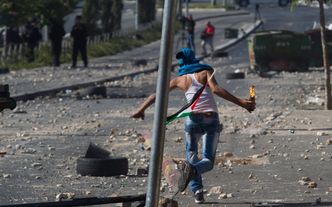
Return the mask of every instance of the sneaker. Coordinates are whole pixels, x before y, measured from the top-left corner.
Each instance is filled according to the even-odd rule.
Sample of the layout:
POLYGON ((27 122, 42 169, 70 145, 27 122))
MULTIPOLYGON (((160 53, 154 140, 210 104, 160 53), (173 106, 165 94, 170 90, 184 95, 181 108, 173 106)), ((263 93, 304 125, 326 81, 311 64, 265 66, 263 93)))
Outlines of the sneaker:
POLYGON ((199 189, 201 190, 197 190, 194 195, 195 201, 195 203, 200 204, 204 202, 205 200, 204 201, 203 189, 199 189))
POLYGON ((194 169, 192 165, 187 161, 185 161, 185 162, 178 165, 178 166, 180 173, 180 177, 178 183, 178 190, 179 192, 183 192, 185 190, 189 183, 194 177, 194 169))

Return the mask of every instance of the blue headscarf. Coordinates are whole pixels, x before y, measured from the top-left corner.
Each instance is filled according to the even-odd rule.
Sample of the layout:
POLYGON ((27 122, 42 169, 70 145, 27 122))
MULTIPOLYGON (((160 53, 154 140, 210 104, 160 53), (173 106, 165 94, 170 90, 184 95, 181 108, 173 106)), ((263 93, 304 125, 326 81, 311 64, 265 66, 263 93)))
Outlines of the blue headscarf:
POLYGON ((204 70, 213 70, 213 69, 210 65, 206 64, 203 64, 199 63, 199 60, 195 58, 195 53, 189 48, 183 48, 181 52, 177 53, 176 58, 179 59, 179 64, 180 68, 179 69, 178 76, 183 76, 181 75, 189 74, 197 72, 204 70))

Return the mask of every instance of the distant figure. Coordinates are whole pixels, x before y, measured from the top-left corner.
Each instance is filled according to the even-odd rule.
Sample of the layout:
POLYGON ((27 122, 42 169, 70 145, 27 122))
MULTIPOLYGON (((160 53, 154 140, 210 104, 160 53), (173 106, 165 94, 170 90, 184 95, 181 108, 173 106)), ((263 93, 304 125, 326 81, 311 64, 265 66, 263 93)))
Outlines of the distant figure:
POLYGON ((84 64, 84 68, 88 66, 87 49, 87 30, 86 25, 81 22, 82 17, 79 15, 77 15, 75 20, 75 24, 72 29, 71 32, 71 36, 73 39, 73 43, 72 62, 72 68, 76 68, 78 52, 80 52, 84 64))
POLYGON ((202 43, 201 41, 202 51, 203 49, 202 55, 205 56, 207 55, 206 46, 206 44, 209 44, 211 50, 211 54, 213 54, 214 50, 213 42, 213 38, 215 33, 215 27, 210 23, 212 22, 207 22, 206 26, 204 30, 201 35, 202 43))
POLYGON ((187 47, 192 49, 195 53, 195 45, 194 41, 195 25, 196 24, 194 20, 192 15, 190 15, 185 19, 184 23, 185 29, 187 33, 187 47))
POLYGON ((59 20, 53 19, 51 22, 49 34, 49 37, 51 41, 52 53, 52 58, 53 60, 52 65, 55 67, 59 67, 60 65, 60 60, 62 45, 62 41, 64 34, 65 36, 65 31, 63 26, 59 20))
POLYGON ((29 21, 25 26, 24 40, 27 42, 28 51, 27 52, 27 58, 28 62, 33 62, 35 58, 34 49, 38 46, 39 42, 42 38, 42 36, 37 25, 37 21, 35 18, 33 21, 29 21))
POLYGON ((13 57, 14 56, 16 60, 18 58, 18 54, 19 48, 21 41, 21 37, 19 33, 18 27, 9 27, 6 32, 6 45, 5 52, 8 53, 9 53, 9 55, 13 57))
POLYGON ((257 2, 255 5, 255 23, 257 20, 261 20, 261 16, 259 8, 260 8, 260 6, 257 2))

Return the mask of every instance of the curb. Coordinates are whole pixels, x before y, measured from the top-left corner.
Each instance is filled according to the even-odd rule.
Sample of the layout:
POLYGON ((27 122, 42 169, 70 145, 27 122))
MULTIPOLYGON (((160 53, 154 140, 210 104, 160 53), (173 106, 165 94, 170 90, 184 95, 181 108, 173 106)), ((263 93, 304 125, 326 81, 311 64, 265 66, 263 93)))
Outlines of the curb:
POLYGON ((213 15, 197 18, 196 17, 195 21, 200 21, 212 18, 224 17, 235 16, 247 15, 251 13, 247 11, 240 11, 242 12, 237 12, 226 14, 213 15))
MULTIPOLYGON (((20 94, 12 96, 12 98, 16 101, 25 101, 34 99, 38 97, 53 96, 62 91, 69 90, 76 90, 76 89, 88 87, 93 86, 107 82, 124 79, 123 78, 128 76, 132 77, 141 74, 146 74, 154 72, 158 70, 158 65, 154 67, 146 70, 128 73, 114 77, 104 79, 100 79, 83 83, 81 83, 70 85, 44 90, 28 93, 20 94)), ((218 47, 216 47, 216 51, 219 50, 224 50, 236 44, 249 35, 259 27, 263 22, 262 21, 258 21, 248 29, 246 30, 244 34, 218 47)), ((173 61, 171 67, 173 68, 178 65, 177 61, 173 61)), ((203 55, 200 57, 196 57, 199 59, 204 59, 203 55)), ((210 18, 212 17, 208 17, 206 18, 210 18)))
POLYGON ((216 47, 216 51, 220 50, 224 50, 227 49, 232 46, 236 44, 240 41, 246 38, 247 37, 257 29, 264 23, 262 22, 264 21, 261 20, 257 21, 244 32, 244 34, 242 33, 238 38, 231 40, 224 44, 219 46, 220 47, 216 47))

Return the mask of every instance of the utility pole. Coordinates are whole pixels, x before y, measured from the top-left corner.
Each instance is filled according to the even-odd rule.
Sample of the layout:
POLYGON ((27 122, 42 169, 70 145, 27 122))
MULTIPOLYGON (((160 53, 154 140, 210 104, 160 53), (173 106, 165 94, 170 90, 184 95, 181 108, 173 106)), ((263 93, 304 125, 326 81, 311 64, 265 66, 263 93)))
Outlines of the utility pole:
POLYGON ((139 14, 140 10, 139 12, 140 8, 140 5, 139 4, 140 0, 136 0, 136 6, 135 11, 136 15, 135 16, 135 29, 138 30, 139 28, 140 21, 139 20, 140 15, 139 14))
POLYGON ((154 207, 158 206, 159 196, 160 192, 161 174, 162 163, 164 151, 164 146, 166 122, 166 117, 168 104, 169 84, 172 61, 172 56, 174 36, 174 28, 176 13, 176 4, 177 0, 165 0, 164 5, 164 11, 162 28, 162 32, 160 52, 157 86, 156 95, 157 93, 156 99, 154 119, 153 126, 152 141, 148 182, 148 186, 146 198, 146 207, 154 207))
MULTIPOLYGON (((186 0, 186 17, 190 16, 189 15, 189 0, 186 0)), ((180 0, 180 1, 181 1, 182 0, 180 0)))
POLYGON ((216 4, 216 0, 211 0, 211 6, 215 6, 216 4))
POLYGON ((319 0, 320 20, 321 38, 323 58, 323 62, 325 71, 325 109, 327 110, 331 110, 332 108, 331 88, 330 73, 330 66, 328 52, 326 42, 326 35, 325 20, 325 16, 324 9, 323 0, 319 0))

